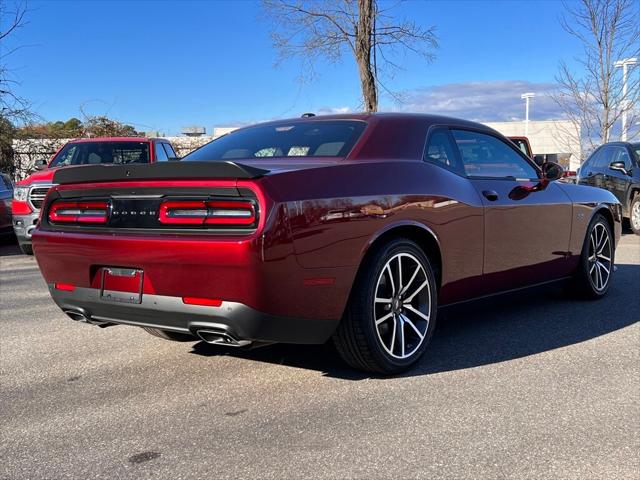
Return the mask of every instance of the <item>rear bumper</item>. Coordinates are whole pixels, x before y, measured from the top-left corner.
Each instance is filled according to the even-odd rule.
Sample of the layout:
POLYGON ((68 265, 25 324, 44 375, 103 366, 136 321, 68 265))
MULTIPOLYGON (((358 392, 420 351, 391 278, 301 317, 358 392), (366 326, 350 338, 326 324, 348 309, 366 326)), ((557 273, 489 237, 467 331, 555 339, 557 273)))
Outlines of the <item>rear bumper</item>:
POLYGON ((100 298, 100 290, 92 288, 76 288, 73 292, 55 289, 53 284, 49 284, 50 293, 56 304, 66 313, 81 313, 89 323, 104 324, 116 324, 155 328, 196 335, 197 330, 224 330, 238 340, 308 344, 319 344, 328 340, 337 326, 337 321, 283 317, 279 317, 263 313, 241 303, 225 301, 218 307, 191 305, 184 304, 180 297, 144 294, 140 304, 128 304, 105 301, 100 298))

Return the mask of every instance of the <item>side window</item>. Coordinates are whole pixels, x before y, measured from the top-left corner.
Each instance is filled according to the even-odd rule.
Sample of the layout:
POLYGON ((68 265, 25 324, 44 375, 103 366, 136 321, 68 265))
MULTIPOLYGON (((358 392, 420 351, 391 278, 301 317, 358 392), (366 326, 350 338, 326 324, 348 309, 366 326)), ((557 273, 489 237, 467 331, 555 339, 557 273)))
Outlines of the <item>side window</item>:
POLYGON ((167 154, 162 145, 162 143, 158 142, 156 143, 155 144, 155 153, 156 161, 166 161, 169 159, 168 158, 167 154))
POLYGON ((177 158, 177 156, 171 144, 167 143, 163 143, 164 148, 169 159, 170 158, 177 158))
POLYGON ((528 162, 513 148, 506 143, 491 135, 465 130, 451 130, 458 147, 466 175, 470 177, 530 179, 538 179, 538 174, 534 167, 528 162))
POLYGON ((628 170, 632 168, 632 164, 630 155, 625 147, 616 147, 616 153, 615 158, 611 161, 624 162, 626 170, 627 169, 628 170))
POLYGON ((424 155, 424 160, 429 162, 438 164, 455 171, 460 174, 464 174, 464 168, 460 165, 456 154, 454 145, 452 143, 448 129, 444 128, 437 128, 430 133, 424 155))

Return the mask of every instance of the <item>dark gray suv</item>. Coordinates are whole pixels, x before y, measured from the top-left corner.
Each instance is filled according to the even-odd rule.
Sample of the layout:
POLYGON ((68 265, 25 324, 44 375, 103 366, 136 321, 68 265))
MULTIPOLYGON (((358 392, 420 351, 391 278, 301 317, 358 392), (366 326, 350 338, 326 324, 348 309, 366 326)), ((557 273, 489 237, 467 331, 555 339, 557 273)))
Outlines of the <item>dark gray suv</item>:
POLYGON ((623 207, 623 216, 630 220, 630 225, 635 234, 640 235, 640 143, 618 142, 613 142, 602 145, 594 151, 581 167, 578 176, 578 183, 603 188, 612 192, 619 200, 623 207))
POLYGON ((0 238, 4 238, 13 235, 12 222, 12 209, 13 187, 13 183, 10 177, 4 173, 0 173, 0 238))

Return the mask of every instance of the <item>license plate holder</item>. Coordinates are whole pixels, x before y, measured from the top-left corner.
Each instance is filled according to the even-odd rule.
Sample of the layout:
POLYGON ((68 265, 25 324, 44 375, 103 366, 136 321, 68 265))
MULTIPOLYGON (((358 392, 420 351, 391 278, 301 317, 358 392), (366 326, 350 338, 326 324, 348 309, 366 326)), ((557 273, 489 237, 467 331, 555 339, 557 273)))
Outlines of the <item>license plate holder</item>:
POLYGON ((100 300, 124 303, 139 304, 142 302, 142 293, 144 272, 140 269, 130 268, 102 267, 101 289, 100 300))

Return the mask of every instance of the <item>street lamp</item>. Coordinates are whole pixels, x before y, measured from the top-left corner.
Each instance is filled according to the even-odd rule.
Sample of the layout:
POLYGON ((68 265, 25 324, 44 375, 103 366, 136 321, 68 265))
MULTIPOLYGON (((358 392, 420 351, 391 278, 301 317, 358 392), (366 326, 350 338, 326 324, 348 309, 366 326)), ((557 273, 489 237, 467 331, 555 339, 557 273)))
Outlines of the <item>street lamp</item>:
POLYGON ((534 97, 535 95, 534 93, 530 92, 521 95, 521 99, 525 99, 525 136, 528 136, 529 118, 529 109, 530 99, 534 97))
POLYGON ((628 105, 627 94, 628 85, 627 83, 628 71, 628 67, 638 64, 638 60, 635 56, 617 61, 614 63, 614 67, 623 68, 623 91, 622 89, 623 100, 621 120, 622 123, 621 128, 621 141, 627 141, 627 109, 628 105))

